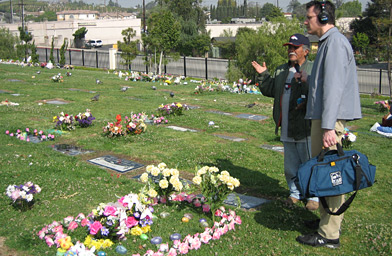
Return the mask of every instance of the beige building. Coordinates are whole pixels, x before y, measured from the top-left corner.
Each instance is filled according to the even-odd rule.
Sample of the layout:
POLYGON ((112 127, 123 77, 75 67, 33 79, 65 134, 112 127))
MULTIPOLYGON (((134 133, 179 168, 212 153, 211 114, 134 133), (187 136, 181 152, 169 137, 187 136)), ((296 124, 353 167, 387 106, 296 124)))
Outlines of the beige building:
POLYGON ((65 11, 58 12, 56 13, 57 17, 57 21, 62 21, 81 20, 94 20, 98 18, 99 17, 99 13, 98 11, 84 10, 67 10, 65 11))

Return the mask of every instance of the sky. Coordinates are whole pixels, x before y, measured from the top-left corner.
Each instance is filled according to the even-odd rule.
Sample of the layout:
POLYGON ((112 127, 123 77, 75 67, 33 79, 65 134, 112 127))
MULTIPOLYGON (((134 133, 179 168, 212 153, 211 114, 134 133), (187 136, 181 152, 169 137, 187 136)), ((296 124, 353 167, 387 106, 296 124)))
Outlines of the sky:
MULTIPOLYGON (((143 1, 144 0, 111 0, 114 2, 118 1, 118 4, 122 6, 123 7, 128 7, 126 8, 133 7, 138 5, 142 5, 143 1)), ((263 6, 266 3, 271 3, 276 5, 276 0, 248 0, 248 4, 252 2, 257 2, 259 6, 263 6)), ((278 0, 279 2, 279 7, 283 9, 283 11, 286 11, 286 9, 290 1, 291 0, 278 0)), ((93 3, 97 5, 105 4, 104 3, 105 0, 82 0, 82 1, 90 4, 93 3)), ((213 5, 217 5, 218 0, 203 0, 202 5, 208 6, 213 5)), ((360 4, 361 2, 363 11, 367 6, 367 2, 371 2, 368 0, 359 0, 360 4)), ((309 2, 311 0, 300 0, 298 1, 302 4, 309 2)), ((243 4, 243 0, 236 0, 238 5, 239 4, 243 4)), ((146 4, 153 0, 145 0, 146 4)), ((110 0, 106 0, 106 5, 109 1, 110 0)), ((347 3, 348 0, 343 1, 347 3)))

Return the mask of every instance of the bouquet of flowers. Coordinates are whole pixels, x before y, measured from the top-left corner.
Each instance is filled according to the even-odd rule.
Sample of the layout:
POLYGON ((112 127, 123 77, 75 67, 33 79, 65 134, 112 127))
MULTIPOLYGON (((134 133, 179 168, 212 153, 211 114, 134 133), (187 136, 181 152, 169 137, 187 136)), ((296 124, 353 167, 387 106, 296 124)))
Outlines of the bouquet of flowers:
POLYGON ((26 210, 31 208, 34 203, 34 194, 41 193, 41 189, 38 184, 34 184, 30 181, 26 183, 21 185, 9 185, 6 190, 6 195, 13 201, 12 204, 16 207, 21 209, 22 211, 26 211, 26 210))
POLYGON ((383 101, 378 101, 373 103, 376 104, 379 106, 379 110, 380 112, 384 112, 384 111, 389 109, 390 108, 389 104, 387 100, 383 101))
POLYGON ((124 121, 126 125, 126 133, 131 135, 135 135, 140 134, 146 131, 147 127, 147 126, 144 122, 148 116, 143 113, 135 114, 133 114, 131 113, 131 117, 130 118, 126 116, 124 121))
POLYGON ((163 204, 169 201, 170 195, 174 192, 179 192, 183 189, 183 185, 179 178, 179 171, 176 169, 169 169, 165 163, 161 163, 157 166, 151 165, 146 166, 146 172, 141 175, 140 178, 141 182, 146 183, 145 191, 147 189, 147 194, 152 198, 158 198, 163 204))
POLYGON ((173 104, 160 105, 157 110, 158 110, 159 116, 176 115, 181 115, 183 114, 183 110, 188 110, 189 108, 186 104, 176 103, 171 103, 173 104))
POLYGON ((58 82, 59 83, 64 81, 63 78, 63 77, 60 73, 52 77, 52 81, 54 82, 58 82))
POLYGON ((154 124, 167 124, 168 122, 168 120, 163 116, 158 117, 153 115, 151 115, 151 120, 152 120, 154 124))
POLYGON ((225 171, 220 172, 218 168, 214 167, 205 166, 198 170, 196 174, 192 180, 195 185, 199 186, 206 201, 210 206, 213 213, 214 211, 223 205, 223 201, 226 199, 227 195, 233 192, 234 188, 239 187, 240 183, 238 179, 232 177, 229 172, 225 171))
POLYGON ((95 117, 93 117, 90 110, 88 109, 87 108, 85 113, 80 113, 77 115, 75 115, 75 120, 78 121, 80 127, 84 128, 88 127, 92 125, 92 121, 95 120, 95 117))
POLYGON ((353 145, 351 144, 356 141, 356 135, 353 133, 349 132, 349 131, 346 127, 345 129, 344 128, 345 132, 345 133, 342 139, 342 147, 345 148, 349 148, 353 145))
POLYGON ((122 120, 121 115, 117 115, 116 118, 117 122, 114 123, 108 122, 107 126, 103 127, 103 131, 105 136, 112 137, 123 136, 127 133, 123 130, 121 123, 122 120))
POLYGON ((68 114, 64 114, 64 112, 61 112, 58 116, 54 116, 52 121, 56 123, 55 127, 56 129, 65 130, 74 130, 75 128, 74 124, 74 120, 73 116, 68 114))
POLYGON ((132 194, 132 193, 122 197, 115 203, 101 204, 90 213, 87 218, 87 226, 89 234, 84 243, 88 247, 96 246, 98 248, 95 241, 100 239, 119 240, 123 240, 127 234, 138 236, 151 231, 151 225, 153 224, 152 217, 153 208, 149 205, 150 201, 148 201, 146 196, 142 194, 132 194))

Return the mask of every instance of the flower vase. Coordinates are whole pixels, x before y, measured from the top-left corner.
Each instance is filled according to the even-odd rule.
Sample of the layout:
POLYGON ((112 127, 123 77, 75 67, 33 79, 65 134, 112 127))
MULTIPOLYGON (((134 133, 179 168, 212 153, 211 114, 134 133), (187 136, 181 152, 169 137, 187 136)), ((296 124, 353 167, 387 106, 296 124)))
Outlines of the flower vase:
POLYGON ((23 199, 17 199, 13 204, 13 206, 23 212, 24 212, 31 209, 33 206, 33 201, 29 202, 23 199))

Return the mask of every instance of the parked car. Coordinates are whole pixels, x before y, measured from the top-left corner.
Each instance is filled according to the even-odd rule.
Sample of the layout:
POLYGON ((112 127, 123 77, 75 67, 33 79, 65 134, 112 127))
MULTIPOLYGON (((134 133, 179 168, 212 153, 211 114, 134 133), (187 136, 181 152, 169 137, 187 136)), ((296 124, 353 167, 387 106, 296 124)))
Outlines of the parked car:
POLYGON ((91 39, 87 41, 85 45, 86 48, 93 48, 102 47, 103 43, 102 40, 98 39, 91 39))

